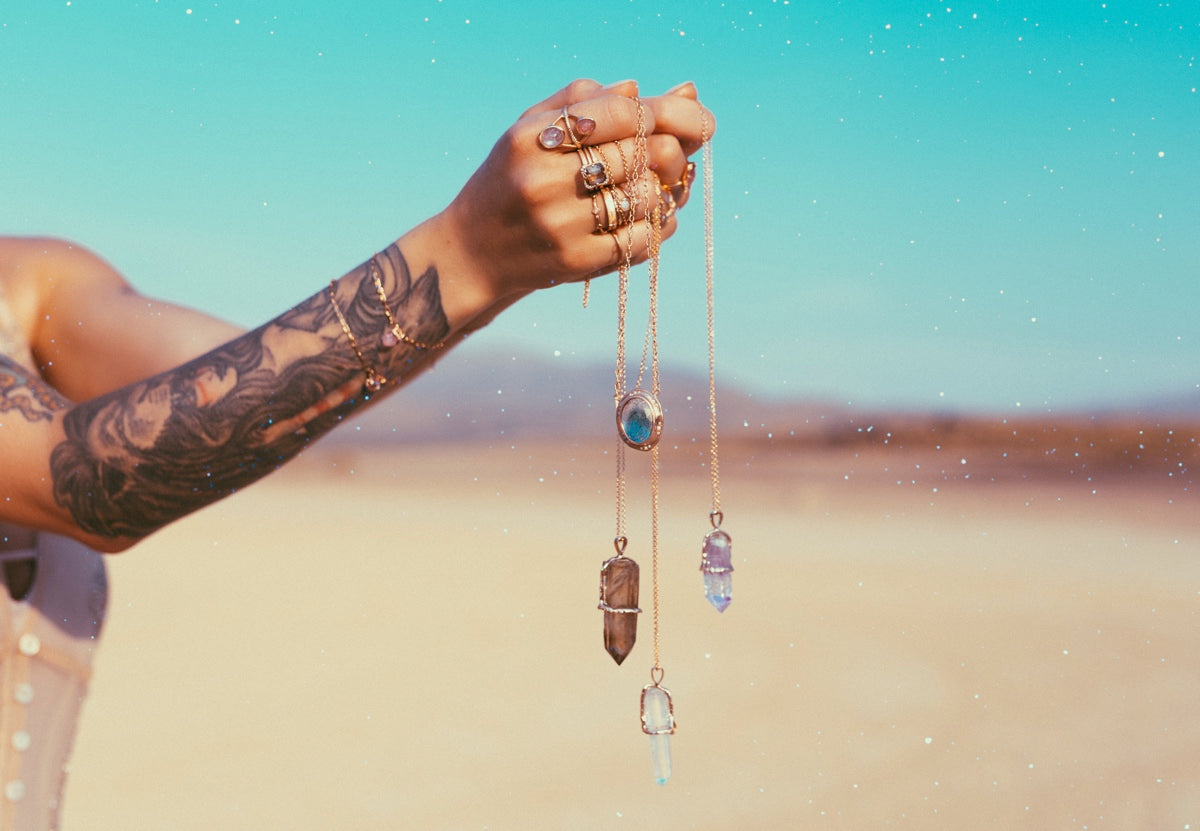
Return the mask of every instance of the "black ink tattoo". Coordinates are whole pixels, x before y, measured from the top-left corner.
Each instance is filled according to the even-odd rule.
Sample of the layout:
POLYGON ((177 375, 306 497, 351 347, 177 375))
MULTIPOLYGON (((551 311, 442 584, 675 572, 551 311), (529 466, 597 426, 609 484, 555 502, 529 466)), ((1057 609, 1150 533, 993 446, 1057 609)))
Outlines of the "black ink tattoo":
MULTIPOLYGON (((334 315, 326 293, 320 292, 271 322, 179 368, 72 408, 64 417, 65 440, 52 451, 51 466, 56 502, 68 509, 81 528, 106 538, 141 537, 176 519, 232 493, 276 469, 368 400, 363 394, 361 369, 334 315)), ((385 315, 364 266, 344 278, 338 293, 353 291, 343 310, 362 344, 392 380, 404 382, 426 367, 430 357, 403 345, 381 352, 376 335, 384 330, 385 315)), ((440 340, 449 330, 441 305, 437 271, 431 267, 414 282, 398 249, 394 245, 379 256, 397 316, 423 336, 440 340)))

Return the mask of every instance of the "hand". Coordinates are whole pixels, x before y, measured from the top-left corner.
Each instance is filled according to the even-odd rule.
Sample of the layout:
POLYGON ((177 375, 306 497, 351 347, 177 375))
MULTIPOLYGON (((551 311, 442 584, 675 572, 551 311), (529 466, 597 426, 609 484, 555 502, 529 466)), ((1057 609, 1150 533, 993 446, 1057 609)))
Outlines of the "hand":
MULTIPOLYGON (((673 194, 677 208, 687 201, 686 189, 679 185, 686 174, 688 155, 699 149, 705 130, 710 137, 716 121, 698 102, 694 86, 686 83, 660 96, 639 100, 636 83, 622 82, 605 87, 593 81, 577 81, 527 110, 505 134, 451 204, 432 221, 437 226, 439 250, 452 260, 438 265, 442 278, 461 283, 469 274, 477 290, 504 304, 534 290, 566 282, 574 282, 615 270, 628 245, 633 263, 645 260, 647 244, 644 234, 598 233, 598 212, 604 216, 604 204, 583 186, 580 155, 571 149, 547 149, 538 142, 541 131, 561 117, 564 106, 574 119, 589 118, 595 121, 594 131, 581 138, 586 147, 597 148, 609 171, 611 183, 645 196, 635 213, 634 222, 665 199, 659 183, 676 184, 673 194), (635 138, 641 118, 646 156, 639 165, 635 138)), ((662 225, 663 240, 677 229, 677 217, 671 214, 662 225)))

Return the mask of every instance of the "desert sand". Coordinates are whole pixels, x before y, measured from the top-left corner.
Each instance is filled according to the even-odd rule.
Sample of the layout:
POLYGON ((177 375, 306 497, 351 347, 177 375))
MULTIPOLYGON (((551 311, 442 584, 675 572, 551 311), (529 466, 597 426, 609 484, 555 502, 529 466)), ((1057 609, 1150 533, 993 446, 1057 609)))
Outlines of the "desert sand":
MULTIPOLYGON (((722 504, 736 564, 733 605, 721 616, 702 599, 698 562, 710 506, 703 452, 667 449, 662 484, 661 655, 678 722, 671 781, 655 786, 637 704, 653 662, 652 617, 641 615, 638 646, 620 668, 602 650, 596 579, 614 534, 612 448, 521 440, 458 446, 316 448, 281 473, 111 559, 111 608, 68 782, 63 824, 70 831, 153 829, 709 829, 876 828, 1200 829, 1200 524, 1194 466, 1101 473, 982 464, 960 446, 729 444, 722 463, 722 504)), ((645 456, 630 459, 629 553, 643 565, 643 608, 651 600, 645 456)))

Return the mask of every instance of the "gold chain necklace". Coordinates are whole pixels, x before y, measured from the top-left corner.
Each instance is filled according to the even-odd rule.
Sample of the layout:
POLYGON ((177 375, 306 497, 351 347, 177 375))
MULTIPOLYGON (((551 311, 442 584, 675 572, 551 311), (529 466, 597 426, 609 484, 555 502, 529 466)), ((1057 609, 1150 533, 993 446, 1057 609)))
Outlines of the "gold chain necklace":
POLYGON ((718 612, 723 612, 732 601, 732 565, 730 536, 720 527, 723 519, 720 503, 718 435, 716 412, 714 294, 713 181, 712 149, 708 121, 702 108, 701 115, 705 259, 709 384, 710 467, 711 481, 712 505, 709 515, 711 529, 703 539, 701 569, 703 573, 705 596, 718 612))
MULTIPOLYGON (((642 731, 650 736, 655 781, 665 785, 672 771, 669 737, 676 730, 671 693, 661 684, 665 675, 661 660, 659 576, 659 443, 664 425, 660 388, 657 320, 657 290, 664 200, 641 181, 648 159, 643 104, 638 100, 638 128, 628 180, 636 182, 634 198, 643 207, 648 258, 649 315, 637 381, 632 391, 627 390, 625 319, 627 313, 633 232, 631 224, 618 270, 618 324, 614 398, 619 439, 616 454, 616 553, 601 566, 599 607, 604 613, 604 645, 618 665, 624 661, 636 642, 640 567, 626 553, 626 446, 649 452, 650 459, 653 658, 649 684, 642 689, 640 708, 642 731), (650 390, 641 388, 649 353, 650 390)), ((712 156, 710 126, 701 106, 705 252, 709 378, 710 471, 712 487, 711 530, 704 536, 702 563, 706 597, 721 612, 730 604, 731 540, 721 527, 715 376, 712 156)), ((690 188, 694 167, 688 166, 683 187, 690 188)))

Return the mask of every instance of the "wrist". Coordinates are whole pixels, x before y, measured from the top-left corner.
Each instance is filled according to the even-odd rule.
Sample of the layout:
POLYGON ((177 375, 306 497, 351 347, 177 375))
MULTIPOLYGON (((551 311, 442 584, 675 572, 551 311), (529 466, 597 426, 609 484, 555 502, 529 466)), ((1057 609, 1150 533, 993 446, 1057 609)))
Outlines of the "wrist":
POLYGON ((475 258, 449 214, 450 208, 424 222, 402 236, 397 243, 413 275, 421 274, 431 267, 436 271, 443 310, 452 337, 470 332, 491 319, 501 310, 514 302, 526 293, 503 292, 499 290, 488 266, 475 258))

